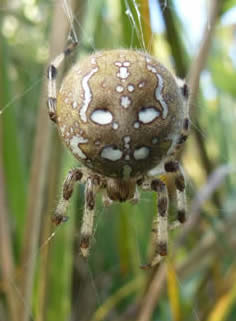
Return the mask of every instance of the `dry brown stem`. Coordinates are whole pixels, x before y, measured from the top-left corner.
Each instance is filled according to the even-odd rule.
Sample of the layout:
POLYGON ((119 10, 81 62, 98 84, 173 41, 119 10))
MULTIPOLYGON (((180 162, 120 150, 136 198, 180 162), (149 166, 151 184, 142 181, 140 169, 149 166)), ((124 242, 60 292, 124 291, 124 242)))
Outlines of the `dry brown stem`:
MULTIPOLYGON (((21 305, 19 311, 20 315, 19 319, 22 321, 29 321, 31 308, 31 303, 33 283, 34 271, 39 235, 42 216, 42 211, 44 200, 44 193, 47 183, 48 164, 49 160, 51 145, 51 135, 52 125, 49 123, 46 106, 47 88, 47 80, 45 76, 43 85, 39 111, 36 128, 36 133, 32 161, 28 194, 28 200, 27 219, 24 240, 24 246, 22 256, 22 275, 21 292, 23 296, 24 305, 21 305)), ((66 43, 66 38, 68 34, 68 23, 61 6, 55 3, 53 10, 52 24, 50 38, 50 60, 59 53, 64 50, 66 43)), ((72 8, 74 1, 70 0, 72 8)), ((44 73, 46 76, 46 67, 44 73)))
POLYGON ((190 72, 188 78, 188 82, 191 89, 191 93, 189 103, 192 108, 195 104, 199 88, 200 76, 202 71, 205 67, 212 39, 217 21, 218 15, 220 8, 220 0, 212 0, 210 3, 209 17, 206 24, 203 34, 203 36, 200 47, 199 51, 191 65, 190 72))

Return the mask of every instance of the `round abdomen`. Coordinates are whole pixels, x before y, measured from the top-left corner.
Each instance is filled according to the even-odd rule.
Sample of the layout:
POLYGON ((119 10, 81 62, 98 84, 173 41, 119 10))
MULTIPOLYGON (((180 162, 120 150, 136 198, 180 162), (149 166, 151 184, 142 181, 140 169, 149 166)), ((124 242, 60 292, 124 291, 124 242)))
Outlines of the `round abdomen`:
POLYGON ((154 58, 145 53, 131 50, 114 50, 96 53, 84 59, 73 66, 64 80, 58 95, 57 106, 58 129, 62 138, 75 157, 85 165, 94 171, 109 177, 125 177, 142 175, 154 167, 165 157, 175 138, 179 133, 182 126, 183 112, 183 100, 175 79, 169 71, 154 58))

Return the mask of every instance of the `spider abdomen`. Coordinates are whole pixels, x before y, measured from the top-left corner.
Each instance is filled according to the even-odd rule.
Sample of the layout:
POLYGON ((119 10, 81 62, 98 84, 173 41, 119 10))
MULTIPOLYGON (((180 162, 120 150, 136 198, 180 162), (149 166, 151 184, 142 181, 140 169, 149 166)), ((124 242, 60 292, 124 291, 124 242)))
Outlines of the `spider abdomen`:
POLYGON ((183 97, 175 79, 169 71, 154 58, 145 53, 132 50, 114 50, 95 53, 78 63, 71 69, 63 82, 57 100, 57 121, 60 134, 68 147, 76 158, 92 170, 108 177, 115 177, 122 178, 142 175, 157 165, 167 154, 172 147, 183 126, 183 97))

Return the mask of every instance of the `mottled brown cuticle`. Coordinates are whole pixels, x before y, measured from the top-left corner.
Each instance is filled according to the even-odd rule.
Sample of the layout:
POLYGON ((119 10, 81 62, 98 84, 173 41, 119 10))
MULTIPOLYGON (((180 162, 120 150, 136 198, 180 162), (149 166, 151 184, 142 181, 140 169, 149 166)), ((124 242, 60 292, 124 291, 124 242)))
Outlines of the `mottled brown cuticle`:
POLYGON ((93 210, 95 206, 95 202, 94 195, 92 192, 88 192, 87 194, 86 203, 89 210, 91 211, 93 210))
POLYGON ((189 130, 189 119, 187 118, 184 119, 183 128, 186 132, 187 131, 189 130))
POLYGON ((138 179, 136 183, 137 183, 138 186, 141 186, 144 180, 144 178, 139 178, 141 179, 138 179))
POLYGON ((185 188, 185 184, 184 177, 182 176, 178 176, 177 178, 176 176, 175 183, 176 187, 179 191, 183 192, 185 188))
POLYGON ((162 197, 158 199, 158 211, 161 217, 162 215, 162 217, 166 216, 167 213, 168 201, 166 197, 162 197))
POLYGON ((75 176, 76 174, 76 180, 79 181, 82 179, 83 175, 81 171, 79 170, 77 170, 75 176))
POLYGON ((182 88, 182 92, 184 97, 187 99, 189 98, 189 89, 187 84, 185 82, 182 88))
POLYGON ((166 172, 177 172, 179 169, 179 165, 178 161, 170 161, 166 163, 165 162, 164 167, 166 172))
POLYGON ((82 235, 81 237, 80 244, 80 248, 86 249, 89 248, 90 240, 90 236, 86 235, 82 235))
POLYGON ((157 253, 158 253, 162 256, 166 256, 167 254, 167 243, 163 242, 159 242, 158 245, 157 249, 157 253))
POLYGON ((63 192, 63 197, 65 200, 69 200, 71 197, 73 190, 70 186, 66 185, 64 185, 63 192))
POLYGON ((162 192, 165 191, 165 187, 166 188, 164 183, 161 180, 157 179, 155 181, 154 179, 151 183, 151 189, 158 192, 162 192))
POLYGON ((180 223, 184 223, 186 220, 186 214, 185 210, 179 210, 178 213, 178 219, 180 223))
POLYGON ((181 134, 177 142, 177 144, 182 144, 187 140, 188 136, 184 134, 181 134))

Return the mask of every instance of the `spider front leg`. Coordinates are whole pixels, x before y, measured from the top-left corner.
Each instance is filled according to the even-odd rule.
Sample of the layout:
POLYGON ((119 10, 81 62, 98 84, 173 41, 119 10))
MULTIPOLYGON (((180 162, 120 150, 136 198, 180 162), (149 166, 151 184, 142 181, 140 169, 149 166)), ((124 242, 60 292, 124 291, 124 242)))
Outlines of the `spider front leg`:
POLYGON ((80 247, 82 255, 86 258, 88 256, 91 243, 91 239, 93 235, 94 218, 95 210, 95 203, 96 193, 99 187, 99 178, 95 176, 93 177, 88 177, 85 188, 85 206, 81 230, 81 234, 80 247))
POLYGON ((52 218, 52 222, 58 225, 63 222, 67 221, 67 216, 65 215, 67 211, 69 203, 69 201, 72 195, 75 183, 78 181, 83 182, 86 175, 82 169, 75 168, 70 170, 63 184, 62 196, 57 206, 55 213, 52 218))
POLYGON ((48 101, 47 99, 48 113, 50 118, 53 122, 57 123, 56 111, 57 99, 56 79, 57 75, 57 71, 60 66, 65 58, 67 56, 71 54, 71 53, 78 44, 78 40, 77 39, 72 37, 72 43, 60 54, 52 61, 48 68, 48 101))

